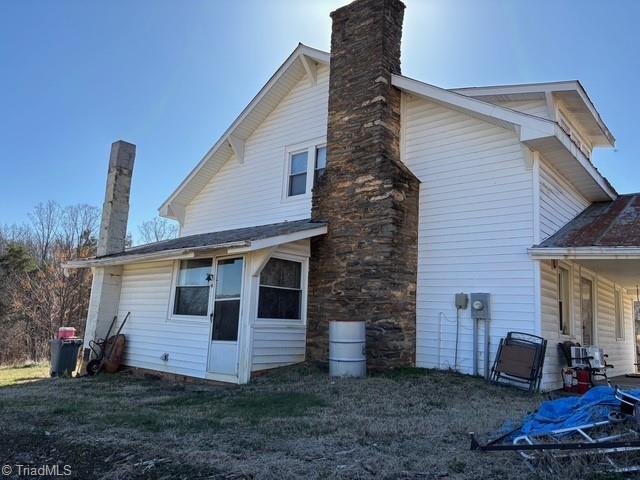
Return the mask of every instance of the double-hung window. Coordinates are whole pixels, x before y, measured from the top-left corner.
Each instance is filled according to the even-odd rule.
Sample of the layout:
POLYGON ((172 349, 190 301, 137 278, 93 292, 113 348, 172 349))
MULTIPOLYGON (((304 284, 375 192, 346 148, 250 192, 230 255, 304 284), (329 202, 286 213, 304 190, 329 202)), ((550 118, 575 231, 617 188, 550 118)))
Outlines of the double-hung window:
POLYGON ((327 161, 327 150, 326 146, 322 144, 325 140, 317 139, 306 144, 297 145, 287 149, 287 164, 285 186, 285 198, 291 198, 310 194, 311 190, 318 180, 325 172, 327 161))
POLYGON ((306 194, 307 182, 308 156, 309 152, 307 151, 301 151, 303 152, 292 153, 290 159, 290 167, 288 187, 288 195, 289 197, 306 194))
POLYGON ((271 258, 267 263, 261 273, 260 278, 258 310, 258 318, 269 319, 302 320, 302 263, 278 258, 271 258))
POLYGON ((208 312, 209 296, 209 281, 212 268, 212 258, 204 259, 181 260, 176 280, 173 307, 173 315, 182 316, 206 316, 208 312))
POLYGON ((559 328, 560 333, 564 335, 570 335, 570 322, 570 294, 569 269, 559 266, 557 270, 558 296, 558 306, 559 328))

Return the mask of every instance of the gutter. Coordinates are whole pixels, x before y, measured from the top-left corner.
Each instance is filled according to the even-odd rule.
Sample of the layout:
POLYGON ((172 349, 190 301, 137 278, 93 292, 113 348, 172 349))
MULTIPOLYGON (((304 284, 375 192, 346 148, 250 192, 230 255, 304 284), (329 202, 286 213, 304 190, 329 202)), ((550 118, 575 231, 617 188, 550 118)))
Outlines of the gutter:
POLYGON ((640 247, 626 247, 622 246, 614 247, 599 247, 594 246, 590 247, 532 247, 527 250, 529 255, 532 259, 541 260, 545 259, 552 260, 561 260, 565 259, 580 260, 596 260, 600 259, 607 260, 640 260, 640 247))

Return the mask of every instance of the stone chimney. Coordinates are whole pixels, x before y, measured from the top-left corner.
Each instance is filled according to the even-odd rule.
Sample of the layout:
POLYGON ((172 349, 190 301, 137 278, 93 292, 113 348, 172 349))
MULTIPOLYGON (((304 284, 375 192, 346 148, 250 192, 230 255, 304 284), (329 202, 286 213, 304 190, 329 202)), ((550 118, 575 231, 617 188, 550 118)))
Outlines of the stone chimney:
POLYGON ((402 164, 400 157, 400 114, 401 92, 391 85, 391 74, 400 74, 400 47, 404 5, 398 0, 358 0, 333 12, 329 93, 327 170, 313 192, 312 219, 328 222, 328 234, 312 239, 309 286, 308 356, 310 360, 326 361, 328 354, 328 321, 364 320, 366 324, 367 360, 369 368, 378 369, 415 365, 417 246, 419 180, 402 164))
MULTIPOLYGON (((97 256, 102 256, 122 252, 125 247, 129 207, 130 188, 137 146, 121 140, 113 143, 111 149, 105 195, 97 249, 97 256)), ((113 319, 118 313, 122 276, 122 266, 92 267, 93 277, 84 337, 84 348, 80 371, 84 373, 91 354, 90 341, 105 337, 113 319)))
POLYGON ((105 195, 103 206, 97 251, 97 256, 107 255, 122 252, 125 246, 129 208, 130 189, 136 151, 136 145, 120 140, 113 143, 111 149, 105 195))

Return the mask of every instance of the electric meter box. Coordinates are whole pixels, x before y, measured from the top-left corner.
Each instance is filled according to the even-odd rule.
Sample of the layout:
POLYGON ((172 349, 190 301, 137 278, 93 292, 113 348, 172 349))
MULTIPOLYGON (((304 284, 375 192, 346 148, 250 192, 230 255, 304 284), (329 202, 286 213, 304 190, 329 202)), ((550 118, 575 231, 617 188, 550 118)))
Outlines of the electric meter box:
POLYGON ((471 317, 475 319, 486 320, 490 318, 490 294, 486 293, 471 293, 470 295, 471 317))

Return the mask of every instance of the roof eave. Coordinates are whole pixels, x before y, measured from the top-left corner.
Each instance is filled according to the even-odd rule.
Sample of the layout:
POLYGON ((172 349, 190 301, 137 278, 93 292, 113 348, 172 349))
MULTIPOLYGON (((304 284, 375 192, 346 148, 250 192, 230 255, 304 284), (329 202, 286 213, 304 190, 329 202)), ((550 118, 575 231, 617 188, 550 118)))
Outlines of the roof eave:
POLYGON ((541 260, 561 260, 565 259, 580 260, 595 260, 600 259, 619 260, 640 259, 640 247, 629 247, 625 246, 609 247, 592 246, 586 247, 538 247, 534 246, 527 250, 531 258, 541 260))
POLYGON ((306 56, 316 62, 324 64, 328 64, 330 60, 330 54, 307 46, 301 43, 294 50, 251 101, 243 110, 218 140, 185 178, 168 198, 162 203, 158 209, 161 216, 173 219, 180 221, 180 216, 171 211, 170 206, 185 188, 198 174, 206 163, 210 160, 216 151, 229 142, 236 129, 240 124, 251 112, 255 107, 268 93, 292 64, 302 56, 306 56))

